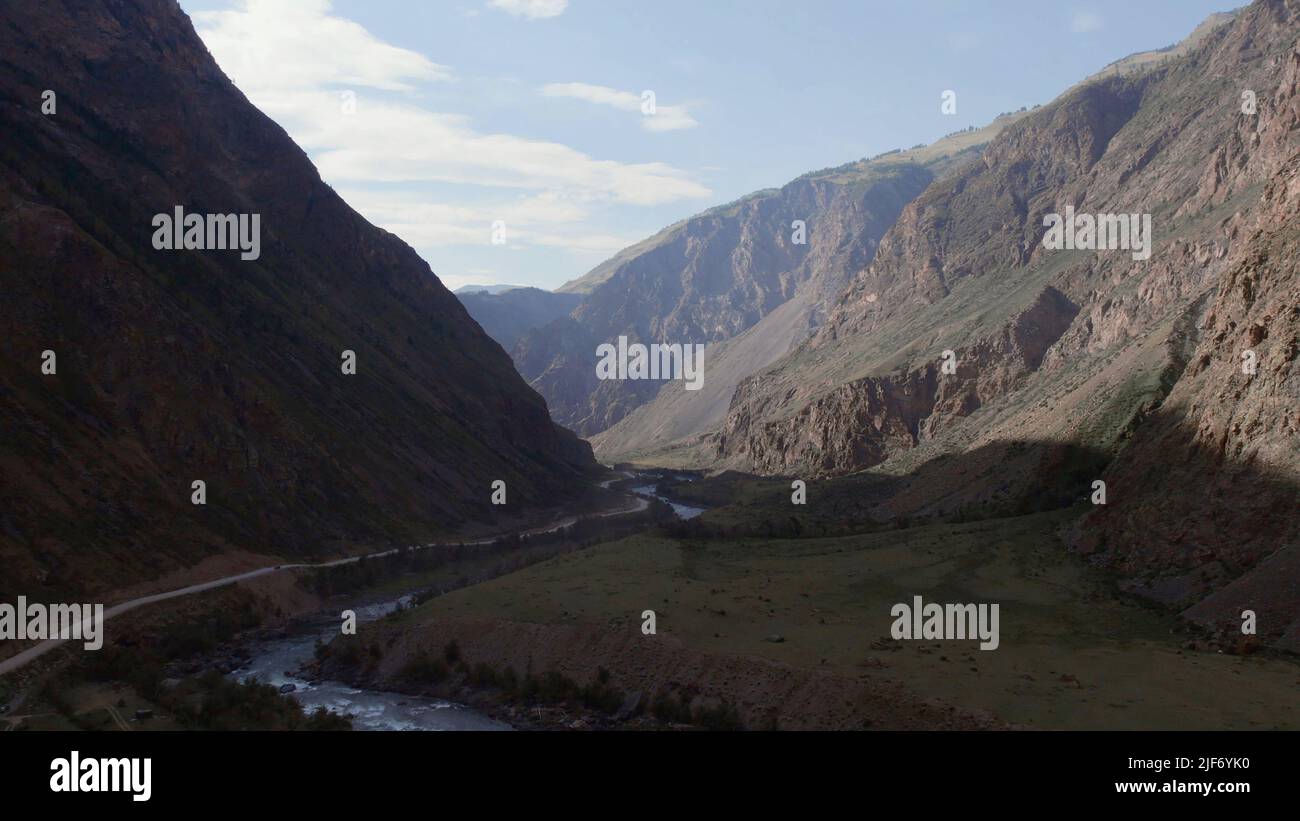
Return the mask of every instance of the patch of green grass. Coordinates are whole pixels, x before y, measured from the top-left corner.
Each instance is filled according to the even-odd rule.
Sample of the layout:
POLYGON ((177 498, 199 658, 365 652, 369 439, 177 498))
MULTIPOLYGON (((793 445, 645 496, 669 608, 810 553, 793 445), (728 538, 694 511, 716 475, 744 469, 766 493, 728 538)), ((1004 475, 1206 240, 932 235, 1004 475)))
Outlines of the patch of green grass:
POLYGON ((1067 509, 1026 516, 953 524, 937 524, 833 538, 680 540, 643 534, 562 556, 493 581, 434 599, 409 614, 412 630, 426 620, 459 617, 538 623, 586 623, 633 631, 646 607, 657 611, 659 632, 701 652, 745 656, 855 676, 867 672, 892 679, 917 694, 1028 726, 1062 728, 1205 728, 1300 727, 1300 706, 1293 694, 1300 666, 1280 659, 1185 652, 1180 647, 1190 635, 1174 615, 1139 606, 1118 596, 1112 579, 1068 554, 1055 535, 1078 511, 1067 509), (942 603, 998 603, 1001 647, 983 652, 974 641, 893 642, 891 607, 916 595, 942 603), (779 644, 765 640, 775 633, 784 638, 779 644))

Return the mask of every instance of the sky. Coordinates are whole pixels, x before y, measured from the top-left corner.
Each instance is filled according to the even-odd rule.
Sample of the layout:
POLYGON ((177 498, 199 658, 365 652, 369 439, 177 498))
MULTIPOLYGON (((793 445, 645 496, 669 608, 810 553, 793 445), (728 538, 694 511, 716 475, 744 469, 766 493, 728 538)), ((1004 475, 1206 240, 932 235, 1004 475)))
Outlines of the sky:
POLYGON ((406 0, 180 0, 210 52, 233 82, 307 152, 325 180, 360 214, 411 243, 447 286, 507 283, 553 289, 677 220, 811 171, 938 139, 966 126, 983 126, 1000 113, 1048 102, 1072 84, 1122 56, 1176 43, 1211 13, 1232 7, 1217 0, 1098 0, 1082 3, 1005 0, 856 0, 406 0), (944 91, 955 91, 956 114, 942 111, 944 91))

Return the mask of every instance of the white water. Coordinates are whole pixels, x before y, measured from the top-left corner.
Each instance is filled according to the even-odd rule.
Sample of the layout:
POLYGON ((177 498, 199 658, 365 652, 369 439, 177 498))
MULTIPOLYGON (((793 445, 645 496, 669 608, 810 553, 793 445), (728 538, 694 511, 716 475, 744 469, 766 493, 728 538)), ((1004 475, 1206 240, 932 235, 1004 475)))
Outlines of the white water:
MULTIPOLYGON (((332 713, 351 716, 354 729, 391 731, 508 730, 512 728, 470 708, 444 700, 357 688, 340 682, 328 681, 311 682, 291 673, 313 659, 316 641, 328 642, 338 634, 338 621, 331 620, 292 638, 267 641, 257 646, 249 663, 229 674, 242 682, 256 677, 259 682, 279 688, 287 684, 294 684, 295 690, 287 695, 298 701, 307 713, 323 707, 332 713)), ((632 488, 631 492, 644 498, 656 498, 670 505, 680 518, 689 519, 700 515, 706 509, 673 502, 657 494, 653 483, 632 488)), ((411 596, 405 596, 398 600, 354 608, 359 622, 374 621, 409 603, 411 596)))
MULTIPOLYGON (((492 719, 467 707, 438 699, 356 688, 340 682, 328 681, 310 682, 291 673, 313 658, 316 639, 327 641, 338 635, 338 623, 334 621, 292 638, 265 642, 257 647, 249 664, 233 672, 231 676, 243 682, 253 678, 277 688, 292 683, 296 689, 288 695, 298 701, 309 714, 321 706, 335 714, 351 716, 355 730, 416 731, 487 730, 510 730, 510 726, 492 719)), ((409 596, 396 601, 356 608, 358 622, 366 622, 380 618, 409 601, 409 596)))
POLYGON ((689 519, 699 516, 707 509, 674 502, 656 493, 656 485, 650 484, 630 487, 631 492, 643 497, 658 499, 670 505, 676 514, 683 519, 689 519))

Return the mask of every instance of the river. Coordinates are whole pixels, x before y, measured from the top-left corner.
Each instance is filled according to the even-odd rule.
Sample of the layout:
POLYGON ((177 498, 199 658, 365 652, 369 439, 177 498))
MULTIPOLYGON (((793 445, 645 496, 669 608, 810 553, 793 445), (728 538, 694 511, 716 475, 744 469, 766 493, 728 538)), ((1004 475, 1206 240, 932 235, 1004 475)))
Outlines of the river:
POLYGON ((656 490, 658 481, 662 478, 674 480, 678 482, 688 482, 695 481, 696 477, 690 474, 678 474, 669 472, 659 475, 638 471, 624 471, 622 475, 635 479, 642 479, 646 483, 631 487, 630 492, 648 499, 652 498, 657 499, 671 506, 678 517, 684 519, 694 518, 705 512, 707 508, 693 506, 673 501, 667 497, 658 494, 656 490))
MULTIPOLYGON (((251 662, 230 674, 243 682, 255 677, 259 682, 279 688, 289 685, 296 687, 290 695, 309 713, 321 707, 335 714, 351 715, 355 730, 413 731, 510 730, 510 726, 464 706, 439 699, 357 688, 340 682, 328 681, 310 682, 291 673, 313 658, 316 640, 327 641, 338 635, 338 619, 323 620, 304 629, 300 634, 284 639, 269 640, 253 647, 251 662)), ((409 602, 410 596, 396 600, 354 608, 359 622, 373 621, 409 602)))
MULTIPOLYGON (((255 679, 278 689, 293 684, 291 695, 309 713, 322 707, 334 714, 351 715, 354 729, 369 731, 499 731, 513 728, 468 707, 443 700, 360 688, 334 681, 310 681, 292 674, 313 658, 317 640, 328 641, 338 635, 338 619, 323 619, 302 627, 298 634, 288 638, 268 640, 252 645, 250 662, 229 674, 240 681, 255 679)), ((359 623, 377 620, 410 601, 409 595, 396 600, 354 607, 359 623)), ((706 509, 674 502, 655 493, 654 483, 631 488, 631 492, 647 498, 657 498, 670 505, 679 517, 690 520, 706 509)))

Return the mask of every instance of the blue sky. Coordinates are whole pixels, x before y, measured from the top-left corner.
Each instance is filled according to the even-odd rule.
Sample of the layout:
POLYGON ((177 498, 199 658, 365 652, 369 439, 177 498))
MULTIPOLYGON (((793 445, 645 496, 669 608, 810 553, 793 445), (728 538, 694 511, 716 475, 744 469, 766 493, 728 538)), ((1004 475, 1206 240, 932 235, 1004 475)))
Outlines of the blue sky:
POLYGON ((693 213, 814 170, 924 142, 1026 105, 1042 104, 1116 58, 1177 42, 1210 13, 1230 8, 1214 0, 1103 0, 1086 3, 937 0, 882 2, 726 0, 180 0, 220 65, 255 104, 282 125, 353 208, 413 244, 449 288, 469 283, 516 283, 552 288, 580 275, 623 247, 693 213), (941 94, 956 91, 957 115, 941 114, 941 94), (643 113, 643 92, 654 92, 654 114, 643 113), (504 243, 492 242, 495 222, 504 221, 504 243))

